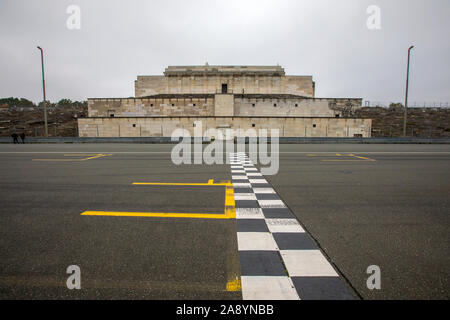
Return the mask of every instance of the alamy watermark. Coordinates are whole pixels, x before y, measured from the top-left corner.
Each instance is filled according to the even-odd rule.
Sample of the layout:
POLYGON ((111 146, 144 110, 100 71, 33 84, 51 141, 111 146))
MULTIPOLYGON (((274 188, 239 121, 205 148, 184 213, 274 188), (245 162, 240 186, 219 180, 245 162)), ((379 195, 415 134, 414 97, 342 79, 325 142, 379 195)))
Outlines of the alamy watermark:
POLYGON ((367 7, 366 12, 369 16, 366 21, 366 25, 369 30, 380 30, 381 28, 381 9, 379 6, 375 5, 369 5, 371 6, 367 7))
POLYGON ((229 163, 228 157, 224 157, 224 154, 239 152, 246 153, 247 148, 250 160, 255 164, 261 165, 261 174, 266 175, 273 175, 277 173, 279 169, 279 129, 254 129, 210 128, 203 131, 203 123, 200 121, 194 121, 193 137, 188 129, 180 128, 174 130, 171 136, 172 141, 180 141, 172 150, 171 155, 172 162, 177 165, 186 164, 206 164, 208 165, 229 163), (203 149, 203 141, 206 138, 212 142, 203 149))
POLYGON ((66 27, 70 30, 77 30, 81 29, 81 10, 79 6, 77 5, 69 5, 66 10, 66 13, 70 15, 69 16, 66 21, 66 27))
POLYGON ((67 278, 66 284, 67 288, 71 290, 76 289, 81 289, 81 270, 79 266, 75 265, 71 265, 66 269, 66 273, 71 275, 67 278))
POLYGON ((371 275, 367 279, 366 283, 367 287, 370 291, 375 289, 380 290, 381 288, 381 270, 379 266, 375 265, 372 265, 367 268, 366 273, 371 275))

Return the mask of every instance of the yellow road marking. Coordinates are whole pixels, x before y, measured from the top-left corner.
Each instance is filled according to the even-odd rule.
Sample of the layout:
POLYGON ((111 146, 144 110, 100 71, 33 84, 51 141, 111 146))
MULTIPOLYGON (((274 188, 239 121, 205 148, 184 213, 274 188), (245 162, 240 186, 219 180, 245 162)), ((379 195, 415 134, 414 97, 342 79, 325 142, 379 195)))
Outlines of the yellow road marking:
POLYGON ((236 279, 229 281, 226 286, 226 291, 231 291, 229 292, 237 291, 241 291, 242 286, 241 285, 241 280, 237 278, 236 279))
POLYGON ((80 215, 93 216, 116 216, 139 217, 152 217, 175 218, 192 218, 213 219, 230 219, 231 217, 225 214, 203 213, 168 213, 146 212, 119 212, 97 211, 85 211, 80 215))
POLYGON ((347 157, 356 158, 358 159, 323 159, 320 161, 327 162, 374 162, 377 160, 369 158, 360 156, 357 156, 353 154, 344 155, 340 154, 336 154, 336 156, 343 157, 347 157))
POLYGON ((234 189, 232 183, 229 181, 218 183, 214 183, 214 180, 210 179, 207 183, 140 183, 136 182, 132 185, 153 185, 190 186, 225 186, 225 208, 223 214, 213 213, 173 213, 151 212, 124 212, 102 211, 86 211, 80 214, 82 215, 91 216, 116 216, 139 217, 152 217, 175 218, 190 218, 213 219, 232 219, 236 218, 236 213, 234 195, 234 189))
POLYGON ((365 157, 357 156, 353 156, 360 159, 369 160, 375 161, 376 160, 365 157))
POLYGON ((158 183, 138 182, 134 182, 133 185, 158 185, 162 186, 166 185, 171 186, 225 186, 232 185, 229 183, 204 183, 158 183))
POLYGON ((327 160, 323 160, 321 161, 328 162, 372 162, 377 161, 372 159, 366 160, 349 159, 347 159, 343 160, 339 159, 325 159, 327 160))
POLYGON ((64 154, 65 157, 79 156, 83 156, 87 158, 77 159, 32 159, 32 161, 37 161, 44 162, 42 161, 53 162, 78 162, 90 160, 108 156, 110 156, 113 154, 64 154))

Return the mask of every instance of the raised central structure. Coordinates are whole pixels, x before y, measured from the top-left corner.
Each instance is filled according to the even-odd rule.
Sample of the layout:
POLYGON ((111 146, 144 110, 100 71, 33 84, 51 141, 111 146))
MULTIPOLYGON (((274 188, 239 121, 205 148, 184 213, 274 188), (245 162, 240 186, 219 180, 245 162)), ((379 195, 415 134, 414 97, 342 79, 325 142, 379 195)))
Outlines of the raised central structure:
POLYGON ((163 76, 138 76, 135 82, 135 98, 116 98, 88 99, 88 118, 79 119, 79 134, 83 137, 145 137, 160 136, 169 137, 176 128, 184 128, 194 133, 194 122, 202 121, 205 128, 232 128, 236 130, 257 129, 278 129, 282 137, 370 137, 371 120, 352 118, 352 112, 362 104, 362 98, 315 98, 315 84, 311 76, 286 76, 283 68, 279 66, 206 66, 169 66, 165 71, 163 76))
POLYGON ((297 95, 307 97, 314 97, 314 83, 311 76, 285 76, 284 69, 278 66, 207 66, 171 66, 165 69, 164 76, 138 76, 135 85, 135 93, 136 97, 141 97, 150 96, 158 94, 212 94, 221 93, 244 94, 286 94, 297 95))

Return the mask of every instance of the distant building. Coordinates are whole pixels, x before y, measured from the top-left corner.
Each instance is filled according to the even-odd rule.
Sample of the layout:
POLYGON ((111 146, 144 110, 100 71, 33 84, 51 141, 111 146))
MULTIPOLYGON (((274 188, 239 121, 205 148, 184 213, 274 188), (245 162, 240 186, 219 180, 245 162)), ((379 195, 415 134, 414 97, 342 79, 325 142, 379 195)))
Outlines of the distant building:
POLYGON ((353 111, 362 106, 362 98, 315 98, 315 84, 311 76, 287 76, 281 66, 206 66, 169 66, 165 71, 163 76, 138 76, 135 82, 135 98, 98 98, 88 99, 88 118, 78 119, 79 135, 83 137, 169 137, 176 128, 184 128, 194 134, 194 122, 201 121, 204 128, 231 128, 239 131, 249 129, 279 129, 280 137, 370 137, 371 127, 371 119, 352 118, 353 111))

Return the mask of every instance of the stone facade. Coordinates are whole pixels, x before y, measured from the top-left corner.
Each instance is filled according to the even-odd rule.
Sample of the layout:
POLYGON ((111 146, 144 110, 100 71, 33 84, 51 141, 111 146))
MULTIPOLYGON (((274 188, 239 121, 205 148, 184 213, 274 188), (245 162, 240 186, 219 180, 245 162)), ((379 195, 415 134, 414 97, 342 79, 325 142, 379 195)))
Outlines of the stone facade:
POLYGON ((120 98, 98 99, 88 99, 88 117, 127 117, 188 116, 242 116, 253 117, 257 116, 280 117, 284 116, 301 117, 341 117, 345 116, 342 108, 349 107, 355 109, 361 107, 362 99, 356 99, 316 98, 312 99, 289 95, 245 95, 218 94, 214 95, 159 95, 147 98, 120 98))
POLYGON ((283 68, 275 66, 177 66, 166 68, 163 76, 138 76, 135 84, 136 98, 124 98, 88 99, 88 119, 79 119, 79 135, 83 137, 151 137, 170 136, 175 128, 184 128, 191 131, 195 121, 199 121, 208 128, 259 129, 279 129, 281 137, 350 137, 357 136, 370 137, 371 120, 351 118, 354 111, 362 107, 362 98, 314 98, 315 85, 311 76, 286 76, 283 68))
POLYGON ((371 124, 371 119, 339 118, 320 118, 286 117, 279 118, 271 117, 260 117, 256 118, 238 117, 154 117, 152 118, 135 117, 131 118, 86 118, 78 120, 80 137, 170 137, 175 129, 182 129, 188 130, 191 136, 195 136, 194 131, 201 122, 203 136, 213 137, 207 134, 208 129, 214 128, 219 130, 229 128, 240 132, 244 135, 245 130, 250 129, 267 129, 270 136, 270 129, 278 129, 280 137, 351 137, 358 136, 365 137, 370 136, 371 124))
POLYGON ((187 115, 194 116, 209 116, 214 115, 215 101, 214 96, 209 96, 185 98, 182 97, 156 96, 149 98, 124 98, 88 99, 88 117, 139 117, 162 116, 183 116, 187 115))
POLYGON ((165 69, 164 76, 138 76, 135 82, 135 97, 143 97, 161 94, 213 94, 220 93, 243 94, 289 94, 307 97, 314 97, 315 85, 311 76, 286 76, 283 68, 276 66, 182 66, 178 67, 169 67, 165 69), (226 92, 222 91, 226 85, 226 92))

